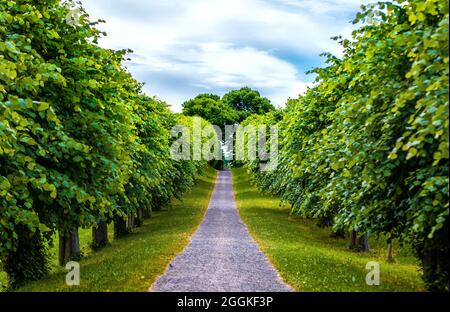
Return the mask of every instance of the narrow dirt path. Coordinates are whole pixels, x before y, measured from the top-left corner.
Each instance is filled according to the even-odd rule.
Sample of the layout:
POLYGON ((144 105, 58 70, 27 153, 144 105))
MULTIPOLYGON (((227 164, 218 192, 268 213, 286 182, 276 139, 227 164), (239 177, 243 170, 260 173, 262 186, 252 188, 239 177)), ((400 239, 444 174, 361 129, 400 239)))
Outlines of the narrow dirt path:
POLYGON ((209 291, 237 292, 292 291, 290 287, 283 283, 274 268, 269 262, 249 233, 238 214, 233 193, 231 175, 229 171, 220 171, 210 203, 202 223, 183 252, 172 261, 167 270, 151 287, 149 291, 184 291, 188 292, 209 291))

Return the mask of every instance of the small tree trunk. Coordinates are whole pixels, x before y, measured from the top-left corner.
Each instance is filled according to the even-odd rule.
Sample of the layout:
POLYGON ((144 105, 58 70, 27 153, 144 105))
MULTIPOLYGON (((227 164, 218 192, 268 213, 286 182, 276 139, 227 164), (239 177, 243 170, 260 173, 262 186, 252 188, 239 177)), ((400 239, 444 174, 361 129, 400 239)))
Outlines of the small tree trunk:
POLYGON ((114 238, 120 238, 128 234, 127 225, 127 224, 124 218, 122 217, 116 216, 114 222, 114 238))
POLYGON ((127 221, 127 226, 130 230, 131 229, 134 227, 134 218, 133 214, 128 214, 127 221))
POLYGON ((92 228, 92 246, 95 250, 96 249, 106 246, 108 243, 108 224, 105 222, 101 222, 97 224, 97 226, 92 228))
POLYGON ((358 243, 359 251, 364 252, 370 251, 368 250, 370 249, 369 246, 368 236, 366 233, 358 238, 358 243))
POLYGON ((351 238, 351 243, 350 248, 352 249, 356 249, 357 247, 357 233, 356 231, 352 231, 350 236, 351 238))
POLYGON ((148 208, 144 208, 142 211, 142 215, 143 219, 147 219, 150 218, 151 214, 150 213, 150 209, 148 208))
POLYGON ((135 228, 141 226, 142 222, 142 210, 140 209, 135 213, 137 214, 128 214, 128 228, 130 229, 135 228))
POLYGON ((351 234, 351 244, 350 248, 356 251, 359 251, 364 252, 369 251, 369 247, 368 236, 367 234, 361 235, 363 236, 358 236, 358 234, 356 231, 352 231, 351 234))
POLYGON ((387 257, 387 261, 390 262, 394 262, 393 247, 393 242, 392 240, 388 242, 387 257))
POLYGON ((142 225, 143 217, 143 210, 141 207, 139 210, 138 208, 137 215, 138 213, 137 218, 137 220, 136 220, 138 224, 136 224, 136 226, 140 226, 142 225))
POLYGON ((131 229, 138 227, 142 224, 141 223, 139 216, 139 212, 138 210, 137 215, 133 214, 129 214, 128 217, 128 228, 131 229))
POLYGON ((62 266, 68 262, 72 260, 78 259, 80 256, 80 250, 79 241, 78 230, 77 228, 74 230, 63 233, 60 233, 59 238, 59 264, 62 266))

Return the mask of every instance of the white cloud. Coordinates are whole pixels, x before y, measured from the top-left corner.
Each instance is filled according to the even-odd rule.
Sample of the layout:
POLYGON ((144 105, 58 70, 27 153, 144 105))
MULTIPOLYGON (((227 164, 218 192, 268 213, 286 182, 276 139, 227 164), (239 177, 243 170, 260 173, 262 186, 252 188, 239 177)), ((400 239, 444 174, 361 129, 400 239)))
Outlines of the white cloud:
POLYGON ((319 1, 311 0, 196 0, 184 1, 178 0, 164 1, 128 0, 97 0, 83 2, 92 18, 106 19, 107 23, 98 27, 109 34, 101 41, 102 45, 112 48, 132 48, 135 52, 128 67, 138 79, 147 83, 145 90, 150 94, 155 94, 172 104, 174 110, 179 111, 181 103, 201 92, 211 92, 222 94, 231 89, 247 85, 257 89, 276 104, 283 104, 288 97, 294 97, 304 90, 308 80, 303 71, 320 64, 318 54, 325 51, 340 54, 339 46, 328 38, 338 34, 348 35, 351 29, 350 20, 355 14, 361 1, 351 0, 344 1, 332 0, 319 1))

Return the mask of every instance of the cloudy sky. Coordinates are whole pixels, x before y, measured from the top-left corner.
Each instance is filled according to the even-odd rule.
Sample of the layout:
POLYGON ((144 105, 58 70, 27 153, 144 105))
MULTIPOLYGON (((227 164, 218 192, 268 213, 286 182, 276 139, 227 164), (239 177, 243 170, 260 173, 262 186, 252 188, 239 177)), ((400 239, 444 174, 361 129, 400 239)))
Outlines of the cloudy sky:
POLYGON ((200 93, 215 93, 221 95, 232 89, 249 86, 258 90, 276 105, 283 105, 288 98, 299 95, 314 78, 309 75, 305 75, 305 71, 323 64, 323 59, 318 55, 322 52, 340 53, 339 46, 329 38, 336 35, 350 36, 352 28, 351 21, 362 4, 368 1, 353 0, 169 0, 83 0, 83 4, 92 19, 103 19, 107 22, 98 27, 109 34, 99 42, 102 46, 118 49, 129 48, 134 51, 127 66, 138 80, 146 83, 144 90, 150 95, 155 95, 172 105, 173 111, 180 111, 182 102, 200 93))

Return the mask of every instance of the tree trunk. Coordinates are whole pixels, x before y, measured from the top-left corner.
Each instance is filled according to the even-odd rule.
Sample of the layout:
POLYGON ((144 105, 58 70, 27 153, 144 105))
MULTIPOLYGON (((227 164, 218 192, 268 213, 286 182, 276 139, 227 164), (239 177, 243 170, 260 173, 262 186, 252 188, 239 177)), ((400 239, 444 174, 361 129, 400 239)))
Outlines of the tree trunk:
POLYGON ((365 252, 369 251, 369 247, 368 236, 367 234, 361 235, 363 236, 358 236, 358 234, 356 231, 352 231, 351 234, 351 244, 350 248, 356 251, 365 252))
POLYGON ((364 252, 368 252, 370 248, 369 247, 368 235, 366 233, 358 238, 358 243, 359 251, 364 252))
POLYGON ((134 226, 134 215, 132 214, 128 214, 127 223, 127 225, 128 229, 132 229, 134 226))
POLYGON ((120 238, 128 234, 127 225, 127 224, 124 218, 122 217, 116 216, 114 222, 114 238, 120 238))
POLYGON ((352 231, 350 236, 351 238, 351 243, 350 248, 352 249, 356 249, 357 247, 357 233, 356 231, 352 231))
POLYGON ((63 233, 60 233, 59 238, 59 264, 62 266, 71 260, 75 260, 79 259, 80 255, 80 249, 79 242, 78 229, 63 233))
POLYGON ((135 213, 137 214, 128 214, 128 220, 127 224, 129 229, 132 229, 138 227, 142 225, 142 210, 140 209, 135 213))
POLYGON ((149 208, 144 208, 142 212, 143 219, 147 219, 150 218, 151 215, 150 210, 149 208))
POLYGON ((135 219, 134 226, 136 227, 140 227, 142 225, 143 217, 143 209, 141 208, 137 210, 137 217, 135 219))
POLYGON ((97 226, 92 228, 92 246, 95 250, 96 249, 106 246, 108 243, 108 224, 105 222, 101 222, 97 224, 97 226))
POLYGON ((394 262, 393 247, 393 242, 392 240, 388 242, 387 257, 387 262, 394 262))

